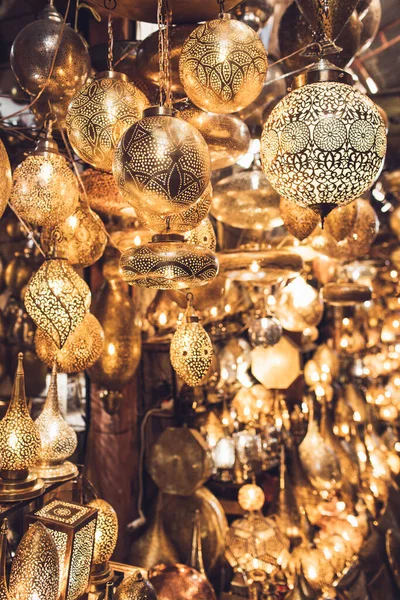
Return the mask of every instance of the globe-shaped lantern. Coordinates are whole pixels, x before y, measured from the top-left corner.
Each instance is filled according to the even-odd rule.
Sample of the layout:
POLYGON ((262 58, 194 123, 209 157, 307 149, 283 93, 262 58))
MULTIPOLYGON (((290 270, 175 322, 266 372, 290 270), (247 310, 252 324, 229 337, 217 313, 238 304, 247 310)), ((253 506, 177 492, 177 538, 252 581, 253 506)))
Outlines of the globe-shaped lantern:
POLYGON ((370 99, 352 86, 352 77, 346 72, 339 69, 322 59, 296 78, 292 86, 292 91, 274 108, 264 126, 261 143, 262 161, 265 174, 271 183, 280 194, 301 206, 310 207, 325 217, 335 206, 347 204, 358 197, 370 187, 380 172, 386 151, 386 131, 384 122, 376 106, 370 99))

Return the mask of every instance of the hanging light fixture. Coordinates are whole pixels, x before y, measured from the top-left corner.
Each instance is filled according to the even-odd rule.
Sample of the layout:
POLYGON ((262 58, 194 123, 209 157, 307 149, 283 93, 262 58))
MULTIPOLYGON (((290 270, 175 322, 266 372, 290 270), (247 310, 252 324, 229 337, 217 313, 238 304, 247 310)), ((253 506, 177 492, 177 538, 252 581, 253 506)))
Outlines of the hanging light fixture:
POLYGON ((114 578, 114 572, 109 563, 109 561, 115 549, 118 538, 118 519, 116 511, 109 503, 102 499, 94 499, 87 505, 97 510, 97 516, 93 554, 91 572, 89 586, 92 591, 104 589, 106 583, 114 578))
POLYGON ((261 142, 261 152, 264 171, 274 188, 287 199, 300 205, 311 208, 325 217, 335 206, 348 204, 369 188, 381 170, 386 150, 386 129, 381 116, 372 100, 353 87, 351 75, 335 67, 323 58, 306 71, 295 78, 291 92, 274 108, 264 126, 261 142), (306 114, 302 111, 304 106, 310 107, 306 114))
POLYGON ((12 562, 10 577, 9 592, 10 598, 17 600, 59 600, 59 578, 60 574, 59 559, 57 548, 50 533, 42 523, 35 523, 26 532, 19 544, 12 562))
POLYGON ((36 330, 34 340, 36 354, 50 369, 55 363, 59 373, 75 373, 83 371, 91 367, 96 361, 102 353, 104 346, 104 332, 102 327, 94 315, 88 312, 81 323, 77 327, 68 337, 63 347, 60 350, 57 345, 49 335, 39 328, 36 330))
POLYGON ((127 283, 141 287, 160 289, 185 289, 205 285, 215 278, 218 273, 218 260, 214 253, 202 247, 185 242, 182 235, 168 233, 155 235, 150 243, 135 248, 131 248, 122 254, 120 264, 123 278, 127 283))
POLYGON ((102 221, 98 215, 92 211, 86 203, 80 202, 77 209, 64 222, 53 225, 45 225, 41 231, 40 240, 44 251, 47 255, 56 242, 58 251, 74 266, 87 267, 98 261, 103 254, 107 243, 107 234, 102 221))
POLYGON ((310 208, 300 206, 281 196, 280 201, 280 213, 284 224, 287 229, 293 236, 302 241, 308 237, 315 229, 319 222, 319 216, 310 208))
POLYGON ((199 385, 206 375, 211 365, 213 353, 213 347, 210 339, 207 333, 201 325, 199 318, 194 311, 192 302, 193 298, 193 294, 187 293, 187 306, 183 321, 177 328, 171 340, 170 355, 171 363, 174 369, 181 378, 189 385, 193 387, 199 385))
POLYGON ((123 197, 112 174, 96 169, 88 168, 80 175, 86 192, 86 201, 93 210, 102 214, 119 216, 124 215, 128 217, 135 217, 136 215, 134 210, 130 205, 123 197))
POLYGON ((266 313, 256 313, 247 321, 248 327, 249 341, 254 346, 261 346, 265 348, 277 344, 281 338, 282 334, 282 326, 278 319, 273 316, 266 313))
POLYGON ((14 502, 20 499, 26 499, 36 497, 42 493, 44 484, 30 469, 35 465, 38 459, 41 445, 39 431, 30 416, 26 401, 23 365, 23 355, 21 352, 18 356, 18 363, 11 397, 6 414, 0 422, 0 453, 1 457, 0 484, 0 502, 14 502))
POLYGON ((2 141, 0 139, 0 217, 2 216, 5 210, 8 201, 10 196, 12 185, 12 177, 11 168, 7 152, 2 141))
POLYGON ((75 271, 66 259, 52 256, 47 258, 40 268, 34 275, 27 286, 24 298, 25 307, 28 313, 37 326, 47 333, 59 348, 63 347, 68 337, 83 320, 90 307, 91 293, 86 283, 75 271))
POLYGON ((231 15, 224 12, 224 0, 219 0, 220 10, 220 17, 200 25, 189 35, 182 48, 179 64, 180 78, 186 93, 191 101, 201 109, 215 113, 232 113, 243 109, 256 99, 262 90, 268 66, 267 53, 260 39, 254 30, 244 23, 231 18, 231 15))
POLYGON ((65 220, 77 208, 79 192, 77 179, 65 159, 59 152, 58 146, 52 136, 52 120, 47 117, 45 137, 39 140, 34 150, 14 171, 10 203, 19 216, 33 225, 53 224, 65 220))
POLYGON ((215 251, 217 242, 215 232, 210 220, 207 216, 195 228, 187 232, 184 236, 185 241, 191 244, 203 247, 212 251, 215 251))
POLYGON ((276 298, 276 304, 275 309, 276 315, 284 328, 289 331, 302 331, 308 327, 314 327, 318 325, 322 318, 323 314, 323 301, 316 289, 307 283, 303 277, 300 276, 295 278, 287 285, 278 291, 276 298))
POLYGON ((142 112, 148 103, 146 96, 135 85, 130 82, 125 74, 115 71, 113 67, 113 35, 111 14, 109 10, 108 27, 108 70, 98 74, 78 92, 69 105, 66 121, 66 126, 69 140, 76 154, 86 162, 101 170, 111 172, 114 152, 121 137, 127 129, 141 117, 142 112))
POLYGON ((52 370, 50 385, 42 411, 39 416, 34 422, 37 427, 40 435, 41 447, 35 471, 40 477, 46 481, 61 481, 71 479, 78 474, 78 468, 74 464, 67 460, 74 452, 77 446, 77 434, 61 415, 59 405, 57 383, 57 368, 55 363, 52 370))

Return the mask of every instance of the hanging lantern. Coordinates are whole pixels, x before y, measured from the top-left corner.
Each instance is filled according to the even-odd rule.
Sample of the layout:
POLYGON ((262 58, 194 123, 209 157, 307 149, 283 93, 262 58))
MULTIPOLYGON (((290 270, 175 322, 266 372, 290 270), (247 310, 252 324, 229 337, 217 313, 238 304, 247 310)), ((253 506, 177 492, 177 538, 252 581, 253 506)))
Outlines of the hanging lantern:
POLYGON ((107 243, 107 235, 103 223, 98 215, 92 211, 87 204, 81 202, 75 212, 69 216, 65 221, 56 225, 45 225, 42 230, 40 238, 43 249, 47 255, 56 242, 57 250, 74 266, 87 267, 98 261, 103 254, 107 243))
POLYGON ((66 342, 60 350, 57 345, 49 335, 39 328, 36 330, 34 340, 36 353, 40 360, 46 364, 50 369, 55 363, 59 373, 75 373, 83 371, 87 369, 93 365, 102 353, 104 346, 104 332, 99 322, 94 315, 88 312, 81 323, 77 327, 68 337, 66 342))
POLYGON ((265 502, 265 495, 261 487, 254 484, 247 484, 242 486, 239 490, 238 495, 238 502, 241 508, 246 511, 257 511, 261 510, 265 502))
POLYGON ((171 212, 180 212, 186 209, 196 201, 205 190, 209 182, 211 173, 210 157, 207 145, 200 133, 194 127, 177 117, 178 112, 166 106, 145 108, 142 118, 129 128, 121 138, 114 156, 113 173, 119 187, 126 200, 132 205, 160 215, 167 215, 171 212))
POLYGON ((206 189, 197 201, 184 211, 177 213, 171 213, 165 216, 161 216, 153 212, 140 209, 136 209, 137 219, 152 230, 158 233, 165 233, 168 231, 172 233, 185 233, 197 227, 207 217, 211 204, 213 193, 211 184, 209 183, 206 189))
POLYGON ((26 499, 35 497, 41 494, 43 490, 43 481, 28 471, 37 463, 41 446, 39 431, 30 416, 26 401, 23 362, 23 354, 19 352, 17 370, 16 370, 11 398, 5 416, 0 422, 0 478, 0 502, 14 502, 20 499, 26 499))
MULTIPOLYGON (((338 242, 349 236, 353 232, 357 222, 359 209, 362 210, 363 206, 361 201, 356 201, 344 206, 339 206, 330 213, 327 217, 324 224, 324 233, 326 232, 334 238, 338 242)), ((356 230, 357 237, 359 232, 356 230)))
POLYGON ((13 185, 10 200, 12 206, 19 216, 33 225, 53 224, 65 220, 77 207, 79 193, 77 180, 64 157, 59 154, 58 147, 51 134, 52 125, 49 121, 46 136, 39 141, 34 150, 15 170, 13 176, 13 185))
POLYGON ((268 0, 247 0, 234 8, 234 13, 236 18, 252 28, 255 32, 259 32, 264 27, 274 11, 273 4, 268 0))
POLYGON ((306 328, 318 325, 322 318, 323 314, 323 301, 317 290, 307 283, 303 277, 300 276, 295 278, 278 292, 275 307, 276 315, 284 328, 289 331, 302 331, 306 328))
POLYGON ((105 584, 113 579, 115 573, 110 566, 109 561, 115 549, 118 538, 118 519, 117 514, 114 509, 109 503, 102 499, 94 499, 87 505, 97 510, 97 517, 92 564, 90 579, 90 589, 94 588, 98 590, 100 588, 104 589, 105 584))
POLYGON ((298 348, 288 337, 282 336, 278 343, 271 347, 266 348, 258 347, 252 350, 251 357, 251 367, 252 373, 256 379, 268 389, 288 389, 300 374, 300 357, 298 348))
POLYGON ((265 124, 261 140, 262 160, 265 174, 277 191, 286 198, 302 206, 309 207, 325 217, 335 206, 349 203, 369 188, 380 172, 386 151, 386 129, 378 110, 372 101, 352 86, 352 77, 324 60, 321 60, 295 79, 292 90, 274 109, 265 124), (304 106, 312 107, 306 116, 303 110, 304 106))
POLYGON ((76 600, 85 593, 89 579, 94 544, 97 510, 91 507, 56 499, 46 504, 38 510, 25 516, 25 520, 30 532, 42 523, 54 541, 59 557, 60 576, 57 582, 59 587, 57 599, 62 600, 76 600))
POLYGON ((28 313, 37 326, 47 333, 59 348, 63 347, 68 337, 83 320, 90 307, 91 295, 89 288, 82 278, 76 273, 68 261, 64 258, 54 258, 46 258, 46 260, 32 278, 27 287, 24 298, 25 307, 28 313))
POLYGON ((282 334, 282 327, 279 321, 274 317, 270 315, 256 314, 248 320, 248 331, 250 343, 254 346, 261 346, 265 348, 277 344, 281 338, 282 334))
POLYGON ((87 48, 80 35, 64 21, 63 17, 55 8, 51 1, 39 15, 38 19, 27 25, 20 31, 13 43, 10 56, 11 67, 18 82, 22 89, 32 96, 37 96, 39 92, 41 101, 57 102, 67 98, 72 98, 85 82, 90 68, 90 60, 87 48), (51 76, 48 82, 50 71, 51 76))
POLYGON ((292 235, 301 241, 307 238, 312 233, 319 222, 319 216, 310 208, 300 206, 281 196, 279 206, 282 219, 285 226, 292 235))
POLYGON ((180 103, 174 106, 180 110, 180 117, 193 126, 200 132, 207 144, 210 152, 212 170, 216 170, 225 168, 234 164, 247 152, 251 141, 250 132, 246 124, 240 119, 233 115, 224 115, 205 112, 189 103, 180 103))
POLYGON ((0 217, 2 216, 5 210, 8 201, 10 196, 12 184, 12 177, 11 168, 7 152, 2 141, 0 139, 0 217))
POLYGON ((333 283, 333 282, 325 285, 322 290, 322 294, 323 300, 329 304, 339 306, 352 306, 366 302, 371 300, 372 296, 371 289, 366 285, 350 282, 343 282, 333 283))
POLYGON ((232 280, 248 282, 248 281, 270 283, 275 283, 281 279, 296 277, 303 267, 303 262, 301 258, 298 254, 292 253, 284 249, 280 250, 238 248, 238 250, 231 250, 220 252, 218 256, 220 264, 221 272, 224 276, 232 280))
POLYGON ((213 217, 227 225, 243 229, 250 229, 258 231, 269 231, 283 224, 279 208, 279 196, 271 186, 261 170, 259 159, 255 161, 251 169, 247 171, 243 171, 220 180, 215 187, 211 210, 213 217))
POLYGON ((170 357, 172 366, 179 376, 189 385, 194 387, 200 384, 207 374, 212 362, 213 348, 211 341, 207 333, 201 325, 192 305, 193 296, 189 293, 187 296, 188 302, 186 311, 182 323, 177 327, 176 331, 171 340, 170 357))
POLYGON ((37 522, 27 530, 20 542, 12 562, 9 589, 9 597, 18 600, 59 600, 59 580, 60 572, 58 551, 53 539, 46 527, 41 523, 37 522))
POLYGON ((219 18, 200 25, 189 35, 183 46, 179 63, 180 78, 186 93, 191 101, 201 109, 219 114, 237 112, 255 100, 261 91, 267 71, 268 64, 266 51, 260 39, 254 31, 244 23, 233 19, 229 14, 221 13, 219 18))
POLYGON ((40 477, 46 481, 62 481, 78 475, 78 471, 77 466, 67 460, 75 451, 77 446, 77 437, 76 433, 63 417, 60 411, 58 398, 57 379, 57 369, 54 364, 52 371, 50 384, 46 399, 42 411, 39 416, 34 422, 37 427, 40 435, 41 444, 41 448, 35 471, 40 477))
POLYGON ((127 76, 112 70, 98 73, 98 74, 78 92, 69 105, 66 122, 66 126, 69 140, 75 152, 81 159, 99 169, 111 172, 114 152, 121 137, 127 129, 141 117, 142 112, 148 103, 147 98, 134 84, 130 83, 127 76))
POLYGON ((123 197, 118 187, 112 174, 90 168, 81 173, 81 179, 86 193, 85 197, 90 207, 97 212, 102 214, 119 216, 123 215, 135 217, 135 211, 123 197))
POLYGON ((154 235, 151 242, 137 248, 131 248, 122 254, 120 262, 123 278, 127 283, 141 287, 160 289, 179 289, 190 288, 205 285, 215 278, 218 273, 218 260, 214 253, 202 247, 185 242, 183 236, 176 234, 167 234, 154 235))
POLYGON ((210 219, 206 217, 206 218, 201 221, 200 224, 193 229, 187 232, 184 236, 185 241, 191 244, 203 247, 211 251, 215 251, 217 242, 215 232, 210 219))

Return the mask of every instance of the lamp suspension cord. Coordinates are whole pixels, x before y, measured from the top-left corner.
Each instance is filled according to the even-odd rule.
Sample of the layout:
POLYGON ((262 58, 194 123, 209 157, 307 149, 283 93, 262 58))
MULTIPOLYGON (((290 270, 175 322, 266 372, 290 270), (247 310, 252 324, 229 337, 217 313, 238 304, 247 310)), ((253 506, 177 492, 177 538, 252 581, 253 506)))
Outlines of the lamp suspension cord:
POLYGON ((113 60, 113 52, 114 40, 113 35, 112 18, 112 14, 110 10, 108 13, 108 21, 107 28, 108 34, 107 57, 108 70, 111 71, 115 70, 114 69, 113 60))
POLYGON ((172 101, 171 82, 172 84, 170 61, 171 61, 170 52, 170 39, 169 41, 171 14, 168 0, 158 0, 157 13, 158 35, 159 70, 159 83, 160 93, 159 100, 160 106, 172 107, 172 101))

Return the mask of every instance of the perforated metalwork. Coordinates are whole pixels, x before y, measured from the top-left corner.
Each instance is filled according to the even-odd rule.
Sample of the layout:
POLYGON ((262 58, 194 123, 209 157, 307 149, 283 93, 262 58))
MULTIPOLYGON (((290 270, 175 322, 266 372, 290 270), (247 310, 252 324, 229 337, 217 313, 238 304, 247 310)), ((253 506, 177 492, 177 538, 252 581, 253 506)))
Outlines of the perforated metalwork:
POLYGON ((252 29, 243 23, 225 17, 215 19, 200 25, 190 34, 183 46, 179 64, 180 79, 189 98, 197 106, 205 110, 217 113, 229 113, 238 111, 245 107, 255 100, 262 89, 268 66, 266 51, 260 39, 252 29))
POLYGON ((69 583, 67 593, 67 600, 75 600, 84 594, 86 590, 89 581, 91 564, 93 547, 93 540, 95 533, 96 521, 93 519, 75 534, 73 545, 70 569, 69 583))
POLYGON ((294 90, 281 101, 272 112, 265 124, 261 140, 262 160, 265 174, 277 191, 288 199, 302 206, 314 206, 322 203, 334 205, 346 204, 358 197, 371 186, 382 166, 386 148, 386 135, 384 123, 374 103, 359 91, 348 85, 334 82, 322 82, 306 85, 294 90))
POLYGON ((4 212, 11 192, 12 180, 11 168, 7 152, 2 141, 0 139, 0 217, 4 212))
POLYGON ((176 372, 187 385, 194 386, 198 385, 207 373, 211 365, 213 353, 213 347, 210 339, 207 333, 199 322, 184 322, 178 326, 171 340, 170 353, 171 364, 176 372))
POLYGON ((112 506, 101 498, 90 501, 89 506, 98 510, 95 537, 94 549, 92 562, 95 564, 100 564, 104 563, 110 559, 117 543, 118 535, 118 520, 116 512, 112 506))
POLYGON ((216 248, 216 236, 210 219, 206 217, 199 225, 190 231, 186 233, 184 237, 186 242, 196 245, 201 246, 214 252, 216 248))

